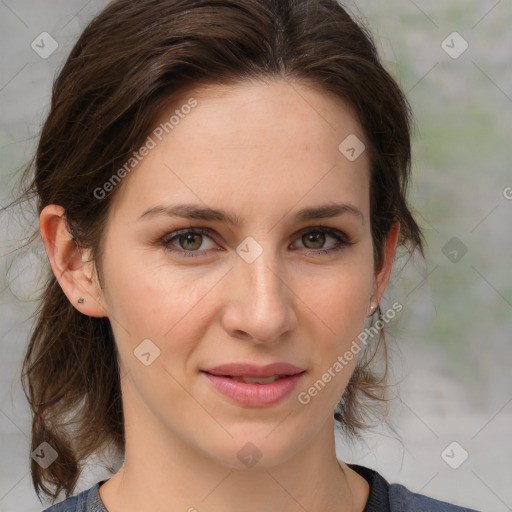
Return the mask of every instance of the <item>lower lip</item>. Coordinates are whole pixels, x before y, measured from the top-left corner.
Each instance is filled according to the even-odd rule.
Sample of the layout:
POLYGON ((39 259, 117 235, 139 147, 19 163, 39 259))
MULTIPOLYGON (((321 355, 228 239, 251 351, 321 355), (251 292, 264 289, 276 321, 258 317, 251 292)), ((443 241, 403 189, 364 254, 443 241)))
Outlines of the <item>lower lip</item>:
POLYGON ((305 372, 282 378, 273 382, 265 384, 246 383, 226 377, 213 375, 205 372, 201 372, 207 377, 214 388, 227 397, 242 405, 250 407, 266 407, 277 403, 282 400, 292 392, 305 372))

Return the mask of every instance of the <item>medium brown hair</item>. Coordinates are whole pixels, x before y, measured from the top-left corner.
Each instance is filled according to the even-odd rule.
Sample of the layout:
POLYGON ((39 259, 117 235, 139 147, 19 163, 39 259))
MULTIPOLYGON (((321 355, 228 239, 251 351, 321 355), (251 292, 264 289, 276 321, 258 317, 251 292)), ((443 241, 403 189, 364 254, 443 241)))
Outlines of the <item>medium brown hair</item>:
MULTIPOLYGON (((418 247, 423 255, 422 234, 407 205, 406 194, 411 158, 410 149, 411 109, 394 78, 383 68, 369 31, 334 0, 118 0, 109 4, 83 31, 53 85, 50 110, 42 130, 33 163, 25 170, 27 185, 21 198, 36 199, 39 214, 49 203, 64 207, 67 224, 79 247, 89 248, 101 276, 101 244, 114 191, 99 200, 92 191, 103 186, 143 143, 165 103, 200 84, 233 84, 250 79, 277 79, 304 83, 344 100, 352 107, 366 135, 371 164, 370 193, 371 230, 376 273, 383 265, 383 243, 395 220, 401 222, 400 243, 412 253, 418 247)), ((50 269, 23 364, 22 384, 33 414, 31 451, 46 441, 58 452, 58 457, 46 470, 31 459, 32 481, 38 497, 42 491, 55 499, 63 489, 67 498, 74 492, 84 461, 109 445, 124 453, 125 441, 117 349, 108 318, 92 318, 81 313, 70 303, 50 269)), ((382 328, 377 341, 359 362, 335 412, 335 419, 348 435, 358 435, 385 396, 385 375, 371 365, 378 347, 386 346, 382 328)))

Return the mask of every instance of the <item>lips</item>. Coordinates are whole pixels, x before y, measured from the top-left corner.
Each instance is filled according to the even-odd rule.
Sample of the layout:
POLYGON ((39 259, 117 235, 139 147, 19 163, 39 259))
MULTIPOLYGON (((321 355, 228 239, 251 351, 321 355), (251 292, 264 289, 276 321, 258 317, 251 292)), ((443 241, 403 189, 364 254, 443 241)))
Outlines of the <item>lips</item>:
POLYGON ((304 371, 304 369, 288 363, 274 363, 263 366, 259 366, 246 363, 238 363, 226 364, 203 370, 206 372, 213 375, 229 377, 244 377, 265 378, 277 376, 280 377, 295 375, 304 371))
POLYGON ((259 377, 237 376, 224 376, 240 382, 256 384, 267 384, 275 381, 285 377, 287 377, 283 375, 275 375, 267 377, 259 377))
POLYGON ((305 369, 286 363, 275 363, 264 366, 258 366, 245 363, 233 363, 214 367, 202 371, 214 389, 238 404, 250 407, 264 407, 272 405, 282 400, 291 393, 305 372, 305 369))

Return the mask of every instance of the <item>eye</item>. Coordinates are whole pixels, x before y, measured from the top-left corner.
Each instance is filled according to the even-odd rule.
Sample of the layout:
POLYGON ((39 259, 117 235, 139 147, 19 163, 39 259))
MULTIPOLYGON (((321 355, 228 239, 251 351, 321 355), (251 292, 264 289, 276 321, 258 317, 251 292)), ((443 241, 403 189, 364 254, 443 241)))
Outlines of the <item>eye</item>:
POLYGON ((308 253, 313 255, 328 254, 341 250, 346 246, 354 243, 343 233, 335 229, 320 226, 309 230, 303 233, 299 240, 307 247, 305 248, 311 249, 308 253), (323 247, 328 238, 334 239, 336 243, 332 246, 327 248, 323 247))
POLYGON ((162 239, 162 244, 171 252, 180 254, 181 256, 190 257, 196 257, 205 252, 197 250, 203 245, 204 238, 212 239, 209 235, 211 234, 210 230, 205 228, 189 228, 178 231, 172 233, 162 239), (179 245, 177 248, 175 244, 179 245))
MULTIPOLYGON (((207 228, 188 228, 173 232, 161 239, 161 244, 169 251, 183 257, 198 257, 208 255, 209 250, 212 249, 215 243, 212 238, 212 231, 207 228), (209 239, 213 244, 200 250, 204 243, 205 239, 209 239)), ((330 254, 340 250, 346 246, 354 243, 343 233, 336 229, 319 226, 308 230, 302 233, 299 239, 305 246, 308 255, 313 255, 330 254), (329 238, 333 239, 336 242, 330 247, 325 248, 324 245, 329 238)))

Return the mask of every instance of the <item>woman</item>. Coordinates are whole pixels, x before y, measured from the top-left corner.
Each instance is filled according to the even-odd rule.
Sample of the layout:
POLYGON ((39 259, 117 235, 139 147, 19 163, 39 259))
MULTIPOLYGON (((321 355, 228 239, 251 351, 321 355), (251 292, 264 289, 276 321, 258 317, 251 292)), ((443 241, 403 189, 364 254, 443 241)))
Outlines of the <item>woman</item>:
POLYGON ((50 112, 43 128, 35 160, 35 176, 27 193, 38 196, 41 234, 52 269, 24 363, 24 381, 33 416, 31 468, 34 488, 55 499, 63 490, 67 498, 47 511, 83 511, 238 510, 321 511, 468 510, 413 493, 367 468, 337 460, 332 429, 335 421, 348 437, 356 435, 376 417, 385 398, 385 371, 379 372, 379 354, 385 353, 384 326, 403 305, 379 306, 389 280, 397 244, 423 252, 422 236, 405 199, 410 167, 410 108, 400 89, 381 64, 369 34, 334 0, 299 1, 227 0, 119 0, 110 4, 84 31, 55 82, 50 112), (84 461, 113 445, 124 459, 121 468, 111 477, 72 497, 84 461))

